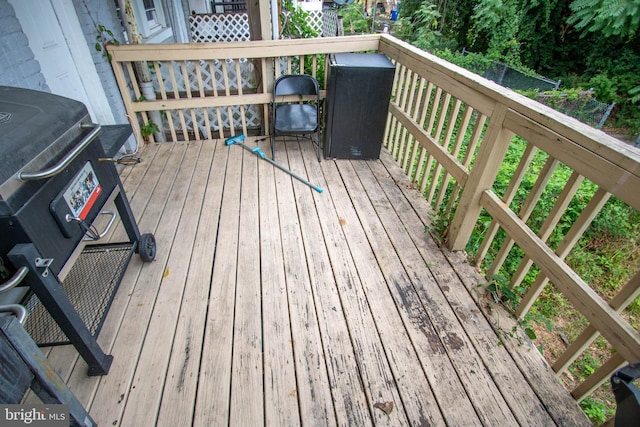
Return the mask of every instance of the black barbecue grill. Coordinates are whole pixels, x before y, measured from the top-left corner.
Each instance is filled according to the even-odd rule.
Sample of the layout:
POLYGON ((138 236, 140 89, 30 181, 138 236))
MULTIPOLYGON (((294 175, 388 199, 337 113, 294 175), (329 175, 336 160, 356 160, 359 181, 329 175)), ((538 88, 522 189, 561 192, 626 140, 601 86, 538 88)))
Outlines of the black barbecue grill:
MULTIPOLYGON (((25 328, 33 335, 38 333, 37 325, 30 332, 29 325, 32 316, 40 311, 50 316, 88 364, 90 375, 102 375, 108 372, 113 356, 105 355, 95 340, 103 317, 86 322, 78 313, 78 307, 90 312, 96 310, 82 303, 92 296, 85 283, 86 273, 74 274, 75 263, 81 264, 98 278, 107 266, 101 261, 92 260, 91 252, 116 252, 114 245, 86 245, 86 240, 99 240, 108 230, 100 232, 94 229, 95 219, 104 212, 113 218, 106 227, 112 226, 115 213, 102 210, 107 203, 113 201, 130 241, 124 243, 130 250, 139 252, 143 261, 151 261, 155 256, 155 241, 152 234, 140 234, 113 161, 102 161, 113 157, 131 134, 130 125, 99 126, 91 122, 88 112, 82 103, 48 93, 9 87, 0 87, 0 281, 0 293, 17 285, 31 291, 26 303, 32 312, 25 328), (60 275, 81 278, 71 291, 63 286, 60 275)), ((115 280, 107 279, 109 292, 102 292, 97 299, 109 301, 130 258, 120 258, 115 280)), ((39 330, 49 331, 53 328, 45 323, 39 330)))

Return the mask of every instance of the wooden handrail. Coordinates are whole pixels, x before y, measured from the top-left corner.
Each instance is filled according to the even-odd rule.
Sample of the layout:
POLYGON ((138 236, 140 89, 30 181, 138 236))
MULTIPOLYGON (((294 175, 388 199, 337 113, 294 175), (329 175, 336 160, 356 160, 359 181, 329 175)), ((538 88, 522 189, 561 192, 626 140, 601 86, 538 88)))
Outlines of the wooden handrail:
POLYGON ((161 44, 147 45, 141 44, 117 45, 110 45, 106 48, 112 56, 112 62, 159 61, 168 60, 176 61, 245 58, 274 58, 282 56, 291 56, 360 51, 378 51, 379 35, 354 36, 350 36, 323 38, 277 40, 273 41, 265 40, 245 42, 210 43, 161 44))

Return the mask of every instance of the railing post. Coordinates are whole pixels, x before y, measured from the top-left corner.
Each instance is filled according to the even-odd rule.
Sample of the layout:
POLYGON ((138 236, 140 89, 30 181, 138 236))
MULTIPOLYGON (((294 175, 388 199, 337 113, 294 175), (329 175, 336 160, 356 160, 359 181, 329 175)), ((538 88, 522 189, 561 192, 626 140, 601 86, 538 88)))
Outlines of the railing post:
POLYGON ((599 122, 596 128, 597 129, 601 129, 611 113, 613 109, 616 104, 615 102, 612 102, 608 107, 603 116, 599 122))
POLYGON ((465 187, 462 192, 458 206, 449 227, 447 235, 447 247, 451 250, 462 250, 467 243, 482 208, 480 201, 481 194, 493 185, 513 136, 512 132, 502 127, 507 110, 506 106, 502 104, 497 104, 490 118, 489 125, 480 147, 465 187))

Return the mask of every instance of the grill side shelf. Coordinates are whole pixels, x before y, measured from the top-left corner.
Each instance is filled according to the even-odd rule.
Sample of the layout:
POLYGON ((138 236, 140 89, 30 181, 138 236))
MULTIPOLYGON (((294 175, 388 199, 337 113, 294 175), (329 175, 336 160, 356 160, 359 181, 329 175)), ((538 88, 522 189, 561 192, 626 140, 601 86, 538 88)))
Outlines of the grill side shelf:
POLYGON ((132 127, 128 124, 122 124, 118 125, 112 125, 102 126, 102 133, 98 138, 103 147, 106 157, 111 158, 115 157, 120 149, 125 143, 132 133, 132 127))

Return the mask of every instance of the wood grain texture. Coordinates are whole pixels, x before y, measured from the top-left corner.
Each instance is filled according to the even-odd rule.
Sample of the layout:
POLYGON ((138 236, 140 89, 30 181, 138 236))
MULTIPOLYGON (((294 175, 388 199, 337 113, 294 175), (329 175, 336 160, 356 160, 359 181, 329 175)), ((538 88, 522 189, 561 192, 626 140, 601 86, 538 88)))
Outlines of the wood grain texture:
MULTIPOLYGON (((444 425, 496 425, 506 421, 510 424, 546 425, 586 419, 569 395, 537 352, 526 352, 514 345, 498 346, 498 334, 469 282, 476 273, 467 265, 455 262, 424 232, 426 205, 385 149, 382 161, 317 161, 314 145, 293 140, 278 147, 278 161, 325 190, 320 194, 241 147, 203 139, 197 142, 155 144, 143 149, 143 163, 122 175, 141 229, 154 232, 162 248, 153 264, 132 260, 98 340, 116 357, 110 375, 88 379, 84 365, 71 348, 50 350, 60 372, 70 372, 69 383, 100 425, 444 425)), ((110 238, 123 239, 123 230, 116 230, 110 238)), ((256 140, 247 137, 244 143, 253 148, 256 140)))

